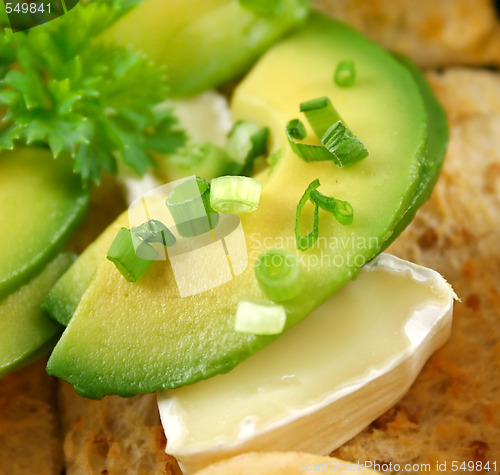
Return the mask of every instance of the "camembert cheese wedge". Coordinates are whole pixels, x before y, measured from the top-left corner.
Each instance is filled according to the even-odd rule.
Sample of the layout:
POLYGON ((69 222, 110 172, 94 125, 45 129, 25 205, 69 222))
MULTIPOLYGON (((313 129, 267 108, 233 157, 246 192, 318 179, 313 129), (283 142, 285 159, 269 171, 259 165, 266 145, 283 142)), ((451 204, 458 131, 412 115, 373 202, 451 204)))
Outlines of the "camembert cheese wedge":
POLYGON ((218 460, 249 451, 288 450, 327 454, 351 438, 400 399, 408 389, 431 354, 446 342, 450 334, 453 302, 456 297, 450 285, 436 272, 384 253, 363 268, 356 280, 349 283, 302 322, 290 330, 273 343, 248 359, 229 372, 195 384, 158 394, 158 405, 167 440, 167 452, 176 457, 186 475, 194 472, 218 460))

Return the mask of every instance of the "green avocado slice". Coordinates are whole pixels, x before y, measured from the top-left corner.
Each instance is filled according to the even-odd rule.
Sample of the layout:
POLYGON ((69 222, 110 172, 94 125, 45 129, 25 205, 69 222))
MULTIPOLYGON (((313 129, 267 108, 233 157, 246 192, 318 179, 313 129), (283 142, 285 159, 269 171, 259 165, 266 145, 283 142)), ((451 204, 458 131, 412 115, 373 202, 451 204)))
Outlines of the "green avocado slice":
POLYGON ((48 150, 33 147, 0 153, 0 215, 2 219, 2 231, 0 235, 0 298, 4 297, 29 280, 60 252, 77 226, 84 218, 89 198, 89 191, 83 189, 79 178, 73 174, 70 161, 62 158, 55 160, 48 150))
POLYGON ((0 378, 39 358, 50 352, 60 335, 63 328, 41 311, 40 306, 41 301, 62 273, 66 271, 75 258, 70 254, 61 254, 57 258, 47 265, 43 271, 28 283, 0 301, 0 378))
POLYGON ((117 227, 114 223, 91 244, 85 250, 67 271, 63 275, 52 288, 45 298, 42 303, 42 309, 54 319, 62 325, 67 326, 85 292, 90 285, 97 271, 99 264, 105 256, 121 226, 117 227))
POLYGON ((103 40, 132 47, 147 54, 155 63, 167 66, 169 88, 171 97, 188 96, 223 84, 243 74, 260 55, 285 33, 301 24, 306 18, 309 11, 309 0, 282 0, 279 11, 273 14, 264 14, 242 6, 240 0, 145 0, 113 25, 103 36, 103 40))
MULTIPOLYGON (((287 329, 296 324, 358 273, 361 266, 379 253, 411 207, 430 168, 425 167, 425 152, 428 138, 426 106, 412 74, 387 52, 343 24, 319 15, 313 15, 304 28, 270 50, 236 89, 232 104, 235 119, 252 120, 270 128, 272 149, 284 151, 272 172, 266 171, 256 177, 263 183, 260 207, 256 212, 240 217, 245 234, 248 265, 243 272, 224 284, 193 296, 181 298, 171 264, 157 261, 139 283, 128 283, 110 262, 102 260, 65 332, 54 350, 47 367, 49 373, 68 381, 84 396, 98 398, 110 393, 126 396, 186 385, 227 371, 278 337, 236 333, 233 328, 236 307, 240 299, 266 300, 254 276, 253 262, 268 247, 284 247, 295 253, 301 263, 306 285, 299 295, 283 304, 287 312, 287 329), (293 154, 286 141, 285 123, 298 116, 298 103, 321 96, 329 96, 346 122, 371 153, 366 159, 348 168, 340 169, 327 162, 306 163, 293 154), (350 202, 354 209, 354 224, 342 227, 329 214, 320 212, 320 238, 316 247, 302 253, 296 251, 294 231, 296 207, 308 184, 319 177, 322 193, 350 202), (345 58, 354 60, 357 72, 356 84, 350 88, 337 88, 332 79, 336 64, 345 58)), ((215 270, 207 257, 196 260, 197 266, 210 276, 215 270)), ((125 213, 105 232, 113 235, 113 228, 129 225, 125 213)), ((311 222, 313 209, 306 207, 305 226, 311 222)))

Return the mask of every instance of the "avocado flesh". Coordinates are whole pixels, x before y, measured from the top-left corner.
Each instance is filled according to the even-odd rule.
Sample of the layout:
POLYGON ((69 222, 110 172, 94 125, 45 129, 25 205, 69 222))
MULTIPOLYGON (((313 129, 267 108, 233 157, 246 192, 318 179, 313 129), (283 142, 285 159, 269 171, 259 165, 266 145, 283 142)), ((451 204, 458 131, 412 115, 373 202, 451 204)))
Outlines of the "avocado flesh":
MULTIPOLYGON (((283 149, 283 154, 271 173, 265 172, 257 177, 264 183, 258 211, 241 217, 245 233, 249 264, 244 272, 225 284, 192 297, 180 298, 171 266, 157 261, 139 283, 127 283, 110 261, 102 260, 94 277, 48 363, 48 372, 73 384, 78 392, 88 397, 99 398, 107 394, 131 395, 189 384, 227 371, 278 337, 241 334, 233 331, 235 310, 239 299, 250 298, 259 301, 266 299, 254 277, 253 263, 266 246, 288 247, 303 263, 305 286, 296 298, 284 303, 287 313, 287 328, 296 324, 358 273, 360 266, 378 254, 410 207, 424 177, 424 155, 427 139, 427 116, 419 90, 408 70, 386 52, 346 26, 315 14, 305 28, 276 46, 265 55, 235 91, 232 107, 235 119, 253 120, 271 129, 272 149, 283 149), (298 116, 298 103, 325 95, 330 97, 345 121, 368 148, 371 156, 351 167, 339 170, 333 163, 306 163, 293 154, 286 141, 284 124, 298 116), (322 193, 350 202, 354 209, 354 224, 343 227, 328 214, 320 211, 320 245, 303 253, 296 252, 294 231, 296 207, 308 184, 319 177, 322 193), (331 80, 336 64, 345 58, 354 59, 357 71, 356 85, 347 89, 338 88, 331 80)), ((305 207, 305 230, 312 221, 312 207, 305 207)), ((129 225, 124 213, 111 228, 129 225)), ((198 266, 212 272, 207 262, 199 261, 198 266)))
POLYGON ((71 163, 60 158, 55 160, 48 150, 34 148, 23 148, 0 153, 0 213, 3 231, 0 235, 0 298, 4 297, 26 282, 60 252, 76 227, 83 219, 87 208, 89 192, 82 189, 80 179, 72 173, 71 163))
POLYGON ((73 256, 69 254, 61 254, 55 260, 48 264, 42 272, 28 283, 0 301, 0 378, 39 358, 48 353, 55 344, 63 328, 40 310, 40 303, 49 290, 73 261, 73 256))
POLYGON ((309 0, 284 0, 280 12, 275 15, 260 15, 241 6, 238 0, 145 0, 105 32, 104 40, 128 46, 145 53, 158 64, 166 66, 171 97, 188 96, 218 86, 243 74, 259 56, 286 32, 302 23, 308 14, 309 0))
POLYGON ((50 315, 55 320, 61 324, 67 326, 79 303, 83 295, 91 283, 96 273, 99 264, 106 255, 112 243, 122 226, 113 223, 100 235, 98 239, 91 244, 86 249, 50 290, 42 303, 42 309, 50 315))

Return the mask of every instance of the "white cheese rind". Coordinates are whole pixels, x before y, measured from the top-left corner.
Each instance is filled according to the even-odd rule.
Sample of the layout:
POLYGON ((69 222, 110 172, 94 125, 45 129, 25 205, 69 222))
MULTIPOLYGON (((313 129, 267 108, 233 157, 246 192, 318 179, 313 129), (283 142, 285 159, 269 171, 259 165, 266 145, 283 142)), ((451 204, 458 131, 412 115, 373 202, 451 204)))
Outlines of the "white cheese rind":
POLYGON ((288 332, 267 348, 247 360, 230 372, 190 386, 158 394, 159 409, 167 440, 167 451, 177 458, 187 475, 217 460, 248 451, 290 450, 327 454, 351 438, 400 399, 408 389, 431 354, 449 338, 454 294, 448 283, 436 272, 384 254, 365 266, 356 281, 350 283, 298 326, 288 332), (368 296, 370 288, 382 289, 379 303, 373 298, 362 307, 370 309, 361 317, 358 292, 368 296), (360 319, 358 346, 353 351, 352 329, 356 328, 356 318, 360 319), (311 376, 299 365, 302 352, 311 368, 311 376), (406 296, 400 289, 407 289, 408 303, 413 298, 413 303, 403 311, 406 296), (331 342, 331 348, 325 350, 324 344, 313 345, 315 341, 331 342), (415 304, 423 295, 428 295, 425 305, 415 304), (350 307, 355 308, 358 314, 345 315, 350 307), (351 334, 341 335, 344 326, 351 334), (343 313, 339 316, 331 314, 341 309, 343 313), (325 332, 335 333, 325 340, 325 332), (227 396, 235 386, 234 397, 227 396), (387 276, 387 287, 380 279, 387 276), (393 308, 398 308, 397 314, 390 315, 393 308), (316 381, 317 395, 311 381, 316 381), (339 363, 344 354, 347 361, 339 363))
POLYGON ((169 101, 164 104, 174 109, 176 118, 177 116, 181 128, 185 130, 189 138, 189 143, 196 143, 208 141, 220 147, 224 147, 226 143, 226 138, 233 125, 230 110, 226 97, 214 90, 209 90, 198 95, 187 99, 169 101))

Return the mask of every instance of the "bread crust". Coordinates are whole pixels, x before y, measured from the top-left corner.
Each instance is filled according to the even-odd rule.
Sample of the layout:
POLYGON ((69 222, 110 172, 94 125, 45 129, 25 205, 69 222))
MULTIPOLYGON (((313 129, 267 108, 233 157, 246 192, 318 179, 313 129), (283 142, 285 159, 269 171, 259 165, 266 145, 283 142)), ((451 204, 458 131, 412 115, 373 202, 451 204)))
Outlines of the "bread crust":
POLYGON ((67 475, 99 475, 103 474, 116 475, 182 475, 175 460, 164 452, 166 442, 160 422, 155 394, 146 394, 127 399, 116 396, 108 396, 99 401, 85 399, 77 394, 69 384, 61 382, 59 389, 59 399, 62 409, 62 424, 64 432, 64 451, 67 475))
POLYGON ((46 360, 42 359, 0 380, 0 475, 60 475, 63 468, 62 439, 60 430, 58 413, 56 405, 56 395, 57 381, 46 374, 45 370, 46 360))

